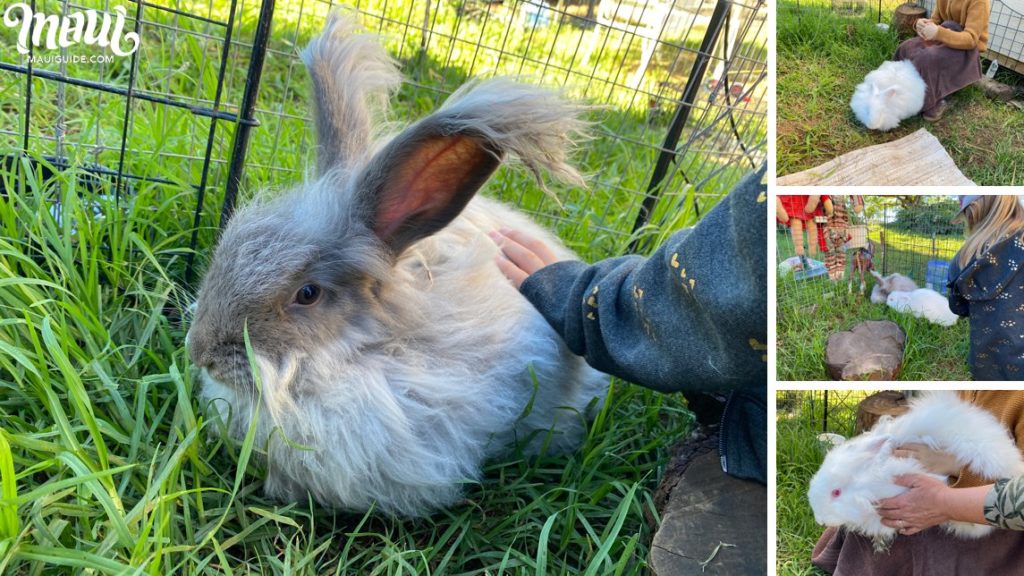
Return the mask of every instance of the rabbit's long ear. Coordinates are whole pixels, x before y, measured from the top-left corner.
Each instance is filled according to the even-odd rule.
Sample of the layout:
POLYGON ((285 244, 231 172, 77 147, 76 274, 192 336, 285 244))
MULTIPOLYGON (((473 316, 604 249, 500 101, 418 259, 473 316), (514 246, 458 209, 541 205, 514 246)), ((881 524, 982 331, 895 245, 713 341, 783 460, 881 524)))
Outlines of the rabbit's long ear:
POLYGON ((563 181, 583 184, 581 176, 567 161, 572 136, 580 132, 583 124, 577 117, 578 109, 551 92, 502 79, 496 79, 458 90, 438 111, 403 131, 372 159, 356 182, 355 201, 363 219, 394 254, 398 254, 415 241, 439 231, 456 217, 507 155, 515 156, 531 170, 540 182, 542 169, 563 181))
POLYGON ((311 77, 315 107, 315 120, 318 138, 317 169, 318 176, 335 166, 351 166, 369 154, 374 112, 385 109, 388 96, 402 81, 395 64, 374 36, 359 33, 360 28, 353 15, 334 12, 329 17, 322 33, 311 41, 301 55, 311 77))

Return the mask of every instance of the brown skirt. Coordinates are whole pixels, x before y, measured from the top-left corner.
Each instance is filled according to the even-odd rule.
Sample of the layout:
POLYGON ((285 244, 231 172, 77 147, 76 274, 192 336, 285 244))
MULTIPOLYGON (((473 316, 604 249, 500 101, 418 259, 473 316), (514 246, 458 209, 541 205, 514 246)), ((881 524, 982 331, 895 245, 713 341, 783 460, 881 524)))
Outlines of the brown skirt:
POLYGON ((989 535, 979 539, 962 539, 951 536, 944 529, 932 528, 911 536, 897 536, 887 551, 875 552, 870 539, 837 528, 827 528, 812 552, 812 564, 836 576, 1010 576, 1024 574, 1024 532, 996 529, 989 535))
MULTIPOLYGON (((923 78, 927 86, 924 105, 922 111, 926 112, 932 109, 945 97, 981 79, 981 69, 978 49, 966 50, 953 49, 935 41, 926 41, 917 36, 903 42, 897 49, 895 60, 910 60, 923 78)), ((942 26, 959 32, 963 30, 962 26, 954 21, 945 21, 942 26)))

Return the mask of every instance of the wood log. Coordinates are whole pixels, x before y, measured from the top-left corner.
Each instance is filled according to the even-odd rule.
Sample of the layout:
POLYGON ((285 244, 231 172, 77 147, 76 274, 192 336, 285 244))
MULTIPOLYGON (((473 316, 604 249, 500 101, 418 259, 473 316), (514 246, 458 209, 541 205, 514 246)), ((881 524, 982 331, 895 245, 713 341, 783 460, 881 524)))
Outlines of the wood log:
POLYGON ((926 9, 918 4, 912 2, 908 2, 900 5, 895 9, 893 17, 893 27, 900 37, 917 35, 914 26, 917 20, 926 16, 926 9))
POLYGON ((909 410, 908 400, 903 393, 896 391, 882 391, 867 397, 858 406, 855 427, 855 434, 859 434, 872 428, 883 415, 899 416, 909 410))

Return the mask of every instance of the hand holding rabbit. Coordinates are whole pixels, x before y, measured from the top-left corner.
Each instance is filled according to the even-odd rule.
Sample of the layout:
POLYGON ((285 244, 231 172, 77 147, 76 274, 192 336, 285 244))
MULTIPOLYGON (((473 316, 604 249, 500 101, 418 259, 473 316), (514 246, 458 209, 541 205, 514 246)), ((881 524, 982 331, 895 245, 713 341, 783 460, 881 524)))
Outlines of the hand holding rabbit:
POLYGON ((893 450, 893 457, 913 458, 920 462, 929 473, 947 476, 953 476, 959 473, 961 467, 958 463, 956 456, 944 451, 932 448, 923 443, 906 443, 893 450))
POLYGON ((894 484, 907 488, 905 492, 894 497, 881 500, 876 508, 885 526, 896 529, 901 535, 911 535, 931 527, 955 520, 946 512, 945 497, 951 488, 944 482, 931 476, 918 474, 896 476, 893 480, 894 484))

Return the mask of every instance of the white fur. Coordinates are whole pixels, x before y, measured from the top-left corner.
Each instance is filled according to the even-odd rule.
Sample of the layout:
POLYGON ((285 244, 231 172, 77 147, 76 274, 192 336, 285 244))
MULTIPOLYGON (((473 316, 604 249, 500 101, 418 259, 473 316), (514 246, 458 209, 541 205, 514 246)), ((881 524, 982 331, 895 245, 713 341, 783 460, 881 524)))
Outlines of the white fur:
POLYGON ((876 278, 876 282, 872 290, 870 301, 876 304, 885 304, 889 293, 896 291, 912 291, 918 288, 915 282, 910 278, 904 275, 897 273, 893 273, 887 276, 883 277, 875 270, 871 270, 870 274, 876 278))
POLYGON ((958 316, 950 310, 948 300, 936 291, 926 288, 922 288, 907 292, 896 291, 889 294, 886 302, 889 307, 899 312, 912 314, 916 317, 923 318, 932 323, 947 327, 954 325, 958 321, 958 316))
MULTIPOLYGON (((808 498, 817 522, 830 526, 841 526, 873 539, 876 549, 885 549, 898 532, 894 529, 884 526, 875 508, 878 501, 904 493, 907 489, 892 482, 896 475, 926 473, 920 463, 911 458, 894 458, 892 449, 907 443, 922 443, 955 456, 959 464, 990 480, 1021 475, 1024 471, 1024 459, 1009 432, 990 412, 960 400, 953 391, 935 391, 914 399, 908 412, 896 418, 883 417, 873 429, 832 449, 811 481, 808 498)), ((977 538, 989 533, 991 526, 957 522, 943 524, 946 530, 961 538, 977 538)), ((945 477, 931 475, 946 481, 945 477)))
POLYGON ((906 60, 884 62, 880 67, 866 75, 864 81, 857 86, 849 104, 857 119, 868 128, 873 130, 886 131, 896 128, 902 120, 920 113, 923 106, 927 86, 912 63, 906 60))

